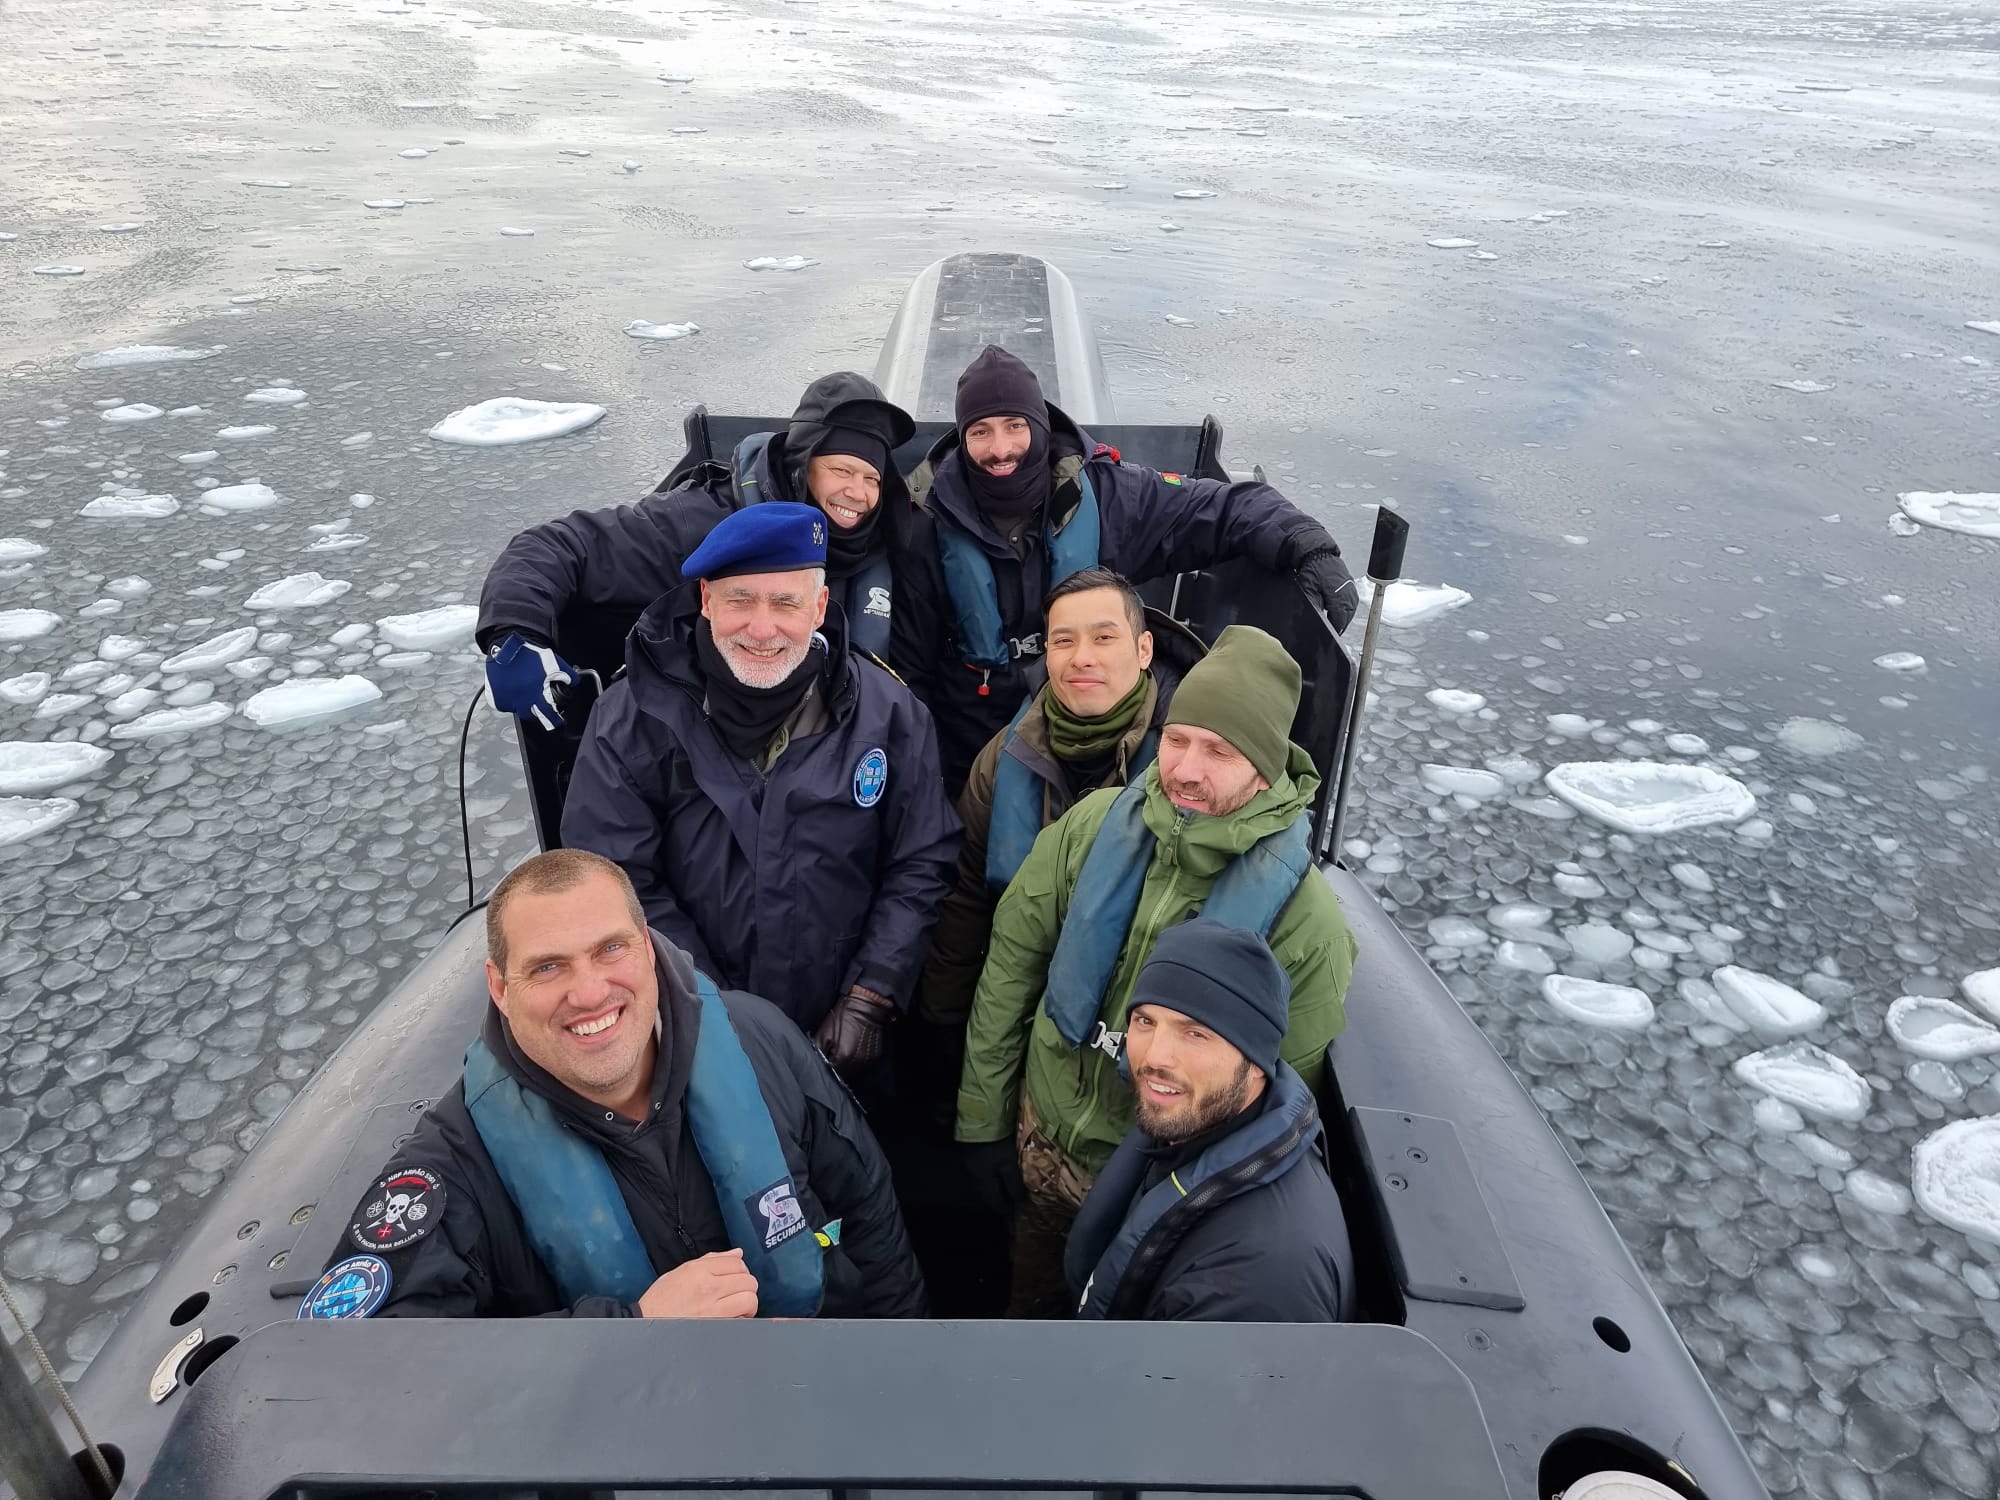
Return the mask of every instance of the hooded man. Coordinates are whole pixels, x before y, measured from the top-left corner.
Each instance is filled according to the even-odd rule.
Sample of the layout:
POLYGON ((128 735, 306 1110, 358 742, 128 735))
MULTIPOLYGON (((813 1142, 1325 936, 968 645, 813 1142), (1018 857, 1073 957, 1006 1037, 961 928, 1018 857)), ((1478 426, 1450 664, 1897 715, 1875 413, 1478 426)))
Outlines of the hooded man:
POLYGON ((488 682, 495 708, 550 730, 563 722, 554 690, 576 680, 576 668, 557 651, 558 641, 585 664, 608 673, 624 656, 624 638, 644 608, 683 581, 685 559, 726 515, 760 501, 806 502, 820 508, 829 524, 826 571, 849 625, 849 646, 888 663, 907 652, 893 637, 896 560, 909 549, 917 524, 892 453, 914 434, 914 423, 864 376, 838 371, 809 385, 784 433, 755 435, 741 443, 728 463, 706 462, 635 504, 574 513, 522 531, 506 546, 484 582, 476 639, 488 656, 488 682))
POLYGON ((499 882, 486 908, 490 1007, 460 1083, 423 1115, 361 1202, 299 1317, 588 1317, 921 1316, 925 1299, 881 1152, 851 1097, 793 1025, 763 998, 719 988, 646 922, 630 884, 612 862, 566 848, 533 856, 499 882))
POLYGON ((938 613, 926 661, 896 664, 938 716, 947 783, 956 791, 982 745, 1010 722, 1031 688, 1025 668, 1043 652, 1038 605, 1048 589, 1076 571, 1102 564, 1136 584, 1242 557, 1275 574, 1292 574, 1338 630, 1351 619, 1356 602, 1353 580, 1327 530, 1263 482, 1228 483, 1129 465, 1045 400, 1033 370, 1006 350, 988 346, 960 376, 955 403, 956 430, 939 440, 911 478, 911 488, 932 519, 936 548, 918 548, 912 565, 926 568, 924 583, 905 585, 938 613))
POLYGON ((1317 1149, 1323 1131, 1313 1094, 1278 1054, 1288 1023, 1289 977, 1257 935, 1197 917, 1163 932, 1133 985, 1124 1049, 1136 1102, 1136 1123, 1087 1194, 1068 1238, 1064 1265, 1078 1318, 1330 1323, 1352 1317, 1355 1275, 1342 1205, 1317 1149))
POLYGON ((591 715, 563 808, 562 843, 612 858, 631 877, 649 921, 718 983, 763 995, 812 1033, 836 1067, 866 1066, 882 1056, 888 1022, 911 1002, 938 905, 949 885, 961 828, 943 792, 931 715, 891 673, 847 647, 842 616, 823 583, 828 519, 812 506, 769 501, 727 516, 685 562, 691 580, 649 607, 628 639, 626 676, 607 690, 591 715))
POLYGON ((1154 766, 1127 788, 1094 791, 1041 834, 999 903, 968 1027, 955 1136, 971 1148, 969 1165, 995 1205, 1027 1199, 1016 1225, 1014 1309, 1043 1314, 1063 1306, 1062 1240, 1087 1189, 1134 1123, 1133 1093, 1118 1075, 1118 1053, 1137 973, 1163 932, 1197 912, 1264 937, 1291 979, 1291 1004, 1280 1055, 1312 1088, 1324 1075, 1327 1048, 1340 1031, 1357 947, 1330 885, 1316 873, 1310 850, 1311 809, 1320 783, 1307 752, 1286 739, 1300 695, 1300 669, 1273 637, 1252 627, 1231 626, 1173 693, 1154 766))

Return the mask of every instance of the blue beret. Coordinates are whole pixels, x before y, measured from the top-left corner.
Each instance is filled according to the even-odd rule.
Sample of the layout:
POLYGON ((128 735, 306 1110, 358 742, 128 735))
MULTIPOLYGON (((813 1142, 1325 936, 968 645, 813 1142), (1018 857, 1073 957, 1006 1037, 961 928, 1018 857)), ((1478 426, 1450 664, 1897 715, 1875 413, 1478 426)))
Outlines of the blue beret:
POLYGON ((784 572, 825 566, 827 519, 817 507, 800 503, 773 501, 746 507, 725 517, 687 558, 682 567, 683 577, 713 580, 737 575, 784 572))

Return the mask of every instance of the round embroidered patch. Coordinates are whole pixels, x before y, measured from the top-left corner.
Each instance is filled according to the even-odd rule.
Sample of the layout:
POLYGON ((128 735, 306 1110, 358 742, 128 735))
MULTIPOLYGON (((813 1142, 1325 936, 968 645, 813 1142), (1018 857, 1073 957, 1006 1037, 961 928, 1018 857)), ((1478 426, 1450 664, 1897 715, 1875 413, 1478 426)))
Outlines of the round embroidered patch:
POLYGON ((366 1198, 349 1227, 349 1239, 358 1249, 379 1253, 397 1250, 412 1244, 435 1227, 445 1207, 446 1193, 440 1176, 425 1167, 409 1167, 393 1171, 382 1179, 366 1198))
POLYGON ((869 749, 857 762, 853 775, 853 794, 855 802, 861 807, 870 808, 877 804, 885 792, 888 778, 888 763, 885 751, 878 747, 869 749))
POLYGON ((319 1320, 368 1317, 385 1302, 392 1283, 391 1268, 380 1257, 370 1254, 350 1256, 330 1267, 301 1301, 295 1317, 300 1320, 319 1320))

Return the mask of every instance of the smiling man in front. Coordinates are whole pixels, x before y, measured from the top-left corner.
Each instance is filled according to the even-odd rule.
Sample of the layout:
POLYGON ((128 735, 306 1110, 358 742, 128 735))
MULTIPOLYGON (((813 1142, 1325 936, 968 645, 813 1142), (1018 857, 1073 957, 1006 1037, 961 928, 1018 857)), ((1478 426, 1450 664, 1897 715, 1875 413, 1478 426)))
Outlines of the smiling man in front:
POLYGON ((671 943, 648 930, 631 884, 612 862, 579 850, 553 850, 528 860, 500 882, 486 909, 490 1006, 460 1084, 431 1109, 359 1204, 302 1316, 569 1316, 608 1317, 917 1316, 924 1296, 881 1153, 850 1095, 794 1025, 762 998, 717 988, 671 943))
POLYGON ((769 501, 737 512, 716 527, 684 565, 690 580, 649 607, 627 643, 627 675, 607 690, 591 715, 565 802, 561 841, 617 861, 633 882, 650 923, 719 983, 765 996, 813 1034, 836 1068, 865 1070, 884 1054, 886 1026, 911 1001, 937 910, 955 866, 961 825, 943 792, 931 715, 889 671, 849 649, 844 618, 825 588, 827 519, 812 506, 769 501))
POLYGON ((1311 1087, 1324 1075, 1326 1047, 1340 1031, 1357 947, 1329 884, 1317 876, 1309 850, 1311 810, 1320 783, 1307 753, 1287 739, 1300 695, 1300 669, 1271 635, 1250 627, 1232 625, 1186 675, 1170 701, 1155 764, 1129 787, 1094 791, 1041 833, 996 909, 984 968, 971 1009, 955 1130, 990 1201, 1017 1205, 1012 1312, 1049 1315, 1069 1302, 1062 1280, 1063 1240, 1084 1194, 1134 1122, 1133 1095, 1118 1073, 1117 1059, 1136 975, 1164 931, 1196 913, 1266 937, 1291 981, 1290 1016, 1280 1055, 1311 1087))

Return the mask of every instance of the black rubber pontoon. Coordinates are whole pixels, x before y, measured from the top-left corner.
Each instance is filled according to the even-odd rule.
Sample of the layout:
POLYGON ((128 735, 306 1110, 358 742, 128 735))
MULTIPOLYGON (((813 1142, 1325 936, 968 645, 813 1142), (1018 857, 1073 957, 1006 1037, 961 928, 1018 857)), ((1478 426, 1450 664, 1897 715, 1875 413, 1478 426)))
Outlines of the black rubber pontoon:
MULTIPOLYGON (((1322 1112, 1360 1267, 1360 1323, 1337 1326, 960 1323, 293 1322, 294 1307, 336 1245, 347 1212, 429 1102, 452 1087, 486 1002, 478 924, 461 921, 349 1039, 268 1132, 88 1370, 78 1394, 86 1419, 125 1473, 119 1494, 206 1500, 454 1494, 569 1496, 604 1490, 758 1489, 812 1497, 1021 1492, 1181 1500, 1186 1493, 1364 1495, 1380 1500, 1543 1500, 1604 1469, 1630 1470, 1689 1498, 1756 1500, 1764 1491, 1683 1345, 1567 1153, 1487 1041, 1358 880, 1326 864, 1362 950, 1322 1112)), ((1103 412, 1090 340, 1058 271, 1022 279, 1023 257, 957 256, 926 271, 899 318, 880 373, 892 394, 914 402, 966 354, 961 341, 934 338, 953 306, 1006 307, 978 335, 1009 344, 1003 324, 1049 329, 1057 404, 1103 412), (1023 309, 1023 284, 1062 291, 1023 309)), ((1206 639, 1238 619, 1271 628, 1303 662, 1307 686, 1296 729, 1332 789, 1353 675, 1345 650, 1290 582, 1225 567, 1149 591, 1206 639)), ((1154 467, 1222 477, 1219 428, 1211 418, 1196 426, 1091 425, 1093 436, 1154 467)), ((552 843, 574 739, 531 732, 521 742, 545 844, 552 843)), ((697 412, 688 418, 688 465, 727 453, 739 436, 782 423, 697 412)), ((911 464, 942 428, 932 421, 898 458, 911 464)))

